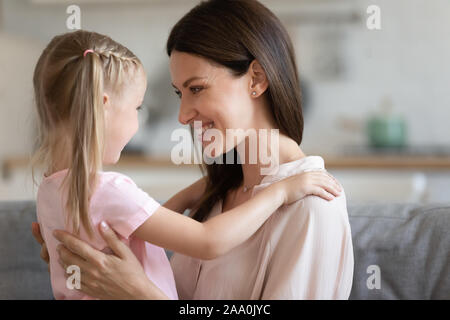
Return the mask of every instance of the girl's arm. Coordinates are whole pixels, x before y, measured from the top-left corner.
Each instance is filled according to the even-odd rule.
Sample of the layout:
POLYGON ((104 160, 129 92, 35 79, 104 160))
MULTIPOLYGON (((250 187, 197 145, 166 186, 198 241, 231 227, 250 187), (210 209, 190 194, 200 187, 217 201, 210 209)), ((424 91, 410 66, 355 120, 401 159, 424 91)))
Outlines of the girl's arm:
POLYGON ((253 235, 275 210, 284 204, 289 204, 303 198, 307 195, 313 194, 332 201, 334 195, 339 196, 340 187, 331 176, 324 172, 305 172, 277 182, 264 189, 251 199, 237 207, 212 218, 202 223, 168 209, 161 207, 136 230, 133 235, 143 240, 164 248, 197 258, 206 260, 215 258, 225 253, 244 242, 253 235))
POLYGON ((194 205, 198 202, 202 195, 204 194, 206 186, 206 179, 207 178, 203 177, 188 187, 182 190, 169 199, 163 206, 168 209, 179 213, 183 213, 187 209, 192 209, 194 205))

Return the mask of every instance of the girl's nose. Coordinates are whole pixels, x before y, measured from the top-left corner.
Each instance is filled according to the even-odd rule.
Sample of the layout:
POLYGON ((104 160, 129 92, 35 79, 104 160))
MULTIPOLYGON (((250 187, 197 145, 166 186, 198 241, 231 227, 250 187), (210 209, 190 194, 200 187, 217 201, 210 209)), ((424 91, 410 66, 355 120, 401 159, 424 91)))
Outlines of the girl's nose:
POLYGON ((184 104, 181 100, 178 119, 180 123, 184 125, 188 124, 193 120, 197 113, 194 109, 187 106, 185 102, 184 104))

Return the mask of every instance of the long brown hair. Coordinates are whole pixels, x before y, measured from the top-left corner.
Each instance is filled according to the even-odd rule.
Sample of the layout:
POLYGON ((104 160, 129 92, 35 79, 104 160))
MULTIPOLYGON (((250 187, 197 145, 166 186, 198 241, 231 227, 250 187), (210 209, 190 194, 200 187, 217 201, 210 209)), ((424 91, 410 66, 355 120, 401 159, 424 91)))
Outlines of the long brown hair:
MULTIPOLYGON (((303 117, 301 103, 301 94, 293 46, 287 32, 280 21, 272 12, 256 0, 210 0, 202 2, 185 15, 172 29, 166 45, 167 54, 170 56, 173 50, 197 55, 226 67, 237 77, 246 73, 252 61, 256 59, 264 69, 269 83, 265 96, 268 101, 271 111, 279 130, 300 144, 302 140, 303 130, 303 117)), ((242 165, 236 164, 220 164, 214 163, 210 165, 202 164, 203 170, 207 175, 207 191, 195 209, 193 218, 203 222, 216 202, 224 199, 228 191, 239 186, 243 181, 242 165)))
POLYGON ((84 226, 89 237, 94 235, 88 214, 89 201, 96 184, 96 173, 102 169, 104 146, 104 121, 103 94, 106 87, 117 91, 123 83, 124 77, 141 65, 139 59, 128 49, 106 36, 93 32, 80 30, 54 37, 44 50, 36 64, 33 79, 39 127, 38 148, 32 159, 34 181, 34 168, 39 164, 43 164, 46 171, 52 171, 61 156, 56 153, 63 143, 71 161, 63 185, 67 186, 67 199, 66 206, 68 213, 66 223, 72 222, 73 232, 79 234, 80 222, 84 226), (89 48, 92 52, 86 52, 89 48))

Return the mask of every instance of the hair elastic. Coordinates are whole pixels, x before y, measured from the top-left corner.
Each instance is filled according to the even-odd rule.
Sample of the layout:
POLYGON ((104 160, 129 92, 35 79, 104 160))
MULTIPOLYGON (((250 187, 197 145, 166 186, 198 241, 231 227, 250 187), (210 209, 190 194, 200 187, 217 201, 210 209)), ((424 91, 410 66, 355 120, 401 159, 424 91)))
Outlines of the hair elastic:
POLYGON ((90 53, 94 53, 94 50, 92 49, 88 49, 84 51, 83 56, 83 57, 87 56, 85 55, 90 52, 90 53))

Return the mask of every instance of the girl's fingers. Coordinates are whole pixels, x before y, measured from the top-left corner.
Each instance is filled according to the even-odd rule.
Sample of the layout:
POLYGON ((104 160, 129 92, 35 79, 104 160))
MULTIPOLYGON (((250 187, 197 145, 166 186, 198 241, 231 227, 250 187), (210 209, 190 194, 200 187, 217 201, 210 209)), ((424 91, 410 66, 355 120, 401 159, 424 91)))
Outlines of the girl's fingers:
POLYGON ((330 193, 335 197, 339 197, 341 193, 340 192, 339 190, 333 187, 326 186, 324 187, 326 191, 330 193))
POLYGON ((321 186, 317 185, 318 186, 314 186, 310 193, 311 194, 322 198, 329 201, 334 199, 334 196, 328 192, 323 188, 321 186))
POLYGON ((327 175, 324 175, 318 179, 318 182, 317 182, 320 187, 324 188, 335 196, 339 196, 341 194, 342 190, 342 188, 337 184, 333 178, 327 175))
POLYGON ((338 180, 332 175, 328 172, 326 170, 326 174, 332 179, 336 186, 338 190, 342 191, 342 187, 338 180))
POLYGON ((310 172, 313 177, 316 178, 320 179, 324 179, 329 182, 327 183, 333 185, 335 189, 340 190, 338 191, 342 192, 342 187, 338 180, 328 172, 326 171, 316 171, 314 172, 310 172))
POLYGON ((322 183, 321 186, 323 188, 328 192, 332 194, 337 197, 340 196, 341 192, 338 186, 337 186, 333 183, 330 181, 326 181, 322 183))
POLYGON ((309 194, 318 196, 326 200, 331 201, 336 197, 340 196, 343 190, 339 182, 330 174, 326 171, 312 171, 305 173, 308 177, 306 181, 310 185, 314 185, 309 194))

